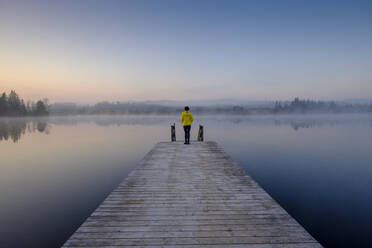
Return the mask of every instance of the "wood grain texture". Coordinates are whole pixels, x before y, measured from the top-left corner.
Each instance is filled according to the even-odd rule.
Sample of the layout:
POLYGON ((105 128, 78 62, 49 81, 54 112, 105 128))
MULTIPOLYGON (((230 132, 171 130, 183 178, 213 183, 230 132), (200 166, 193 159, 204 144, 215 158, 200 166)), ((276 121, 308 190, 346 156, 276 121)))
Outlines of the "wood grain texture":
POLYGON ((63 247, 125 247, 168 248, 172 247, 183 248, 199 247, 218 248, 240 248, 244 247, 259 248, 305 248, 322 247, 319 243, 262 189, 259 185, 231 160, 229 156, 214 142, 197 142, 186 145, 180 142, 162 142, 157 144, 139 163, 135 169, 128 176, 104 201, 66 242, 63 247))

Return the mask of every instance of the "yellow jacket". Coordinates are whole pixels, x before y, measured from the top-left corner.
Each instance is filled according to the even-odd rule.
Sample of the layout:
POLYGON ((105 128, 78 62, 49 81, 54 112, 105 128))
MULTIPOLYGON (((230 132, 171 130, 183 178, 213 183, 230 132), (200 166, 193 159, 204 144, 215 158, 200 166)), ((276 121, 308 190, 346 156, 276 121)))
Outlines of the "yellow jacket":
POLYGON ((182 112, 181 117, 181 121, 184 127, 185 126, 191 125, 194 119, 191 112, 187 111, 183 111, 185 112, 182 112))

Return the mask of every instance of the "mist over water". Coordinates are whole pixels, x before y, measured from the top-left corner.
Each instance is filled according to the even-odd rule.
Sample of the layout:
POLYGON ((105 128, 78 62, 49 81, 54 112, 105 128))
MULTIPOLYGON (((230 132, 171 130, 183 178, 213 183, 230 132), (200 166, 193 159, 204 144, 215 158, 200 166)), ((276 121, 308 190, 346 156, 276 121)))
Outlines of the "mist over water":
MULTIPOLYGON (((59 247, 82 223, 152 147, 157 142, 170 140, 170 124, 176 123, 177 140, 182 140, 183 132, 178 116, 134 116, 88 116, 33 118, 0 118, 0 247, 59 247)), ((217 141, 236 162, 242 167, 277 201, 319 241, 326 247, 371 247, 370 226, 372 219, 372 195, 370 191, 372 187, 372 115, 353 115, 223 116, 197 116, 191 131, 191 138, 196 138, 198 123, 205 126, 205 139, 217 141)))

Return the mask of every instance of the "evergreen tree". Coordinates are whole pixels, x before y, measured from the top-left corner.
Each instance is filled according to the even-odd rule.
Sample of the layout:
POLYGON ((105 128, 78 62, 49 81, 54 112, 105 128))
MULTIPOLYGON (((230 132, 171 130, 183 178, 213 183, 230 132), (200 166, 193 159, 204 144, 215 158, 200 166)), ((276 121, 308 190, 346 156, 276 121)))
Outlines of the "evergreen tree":
POLYGON ((17 93, 12 89, 8 96, 5 92, 0 95, 0 116, 23 116, 35 114, 36 115, 49 115, 48 109, 49 105, 48 104, 48 99, 40 100, 36 103, 29 101, 25 104, 24 100, 19 97, 17 93))
POLYGON ((9 113, 12 115, 18 115, 22 114, 21 103, 21 101, 17 93, 13 90, 9 93, 8 99, 9 113))
POLYGON ((5 92, 3 93, 2 94, 0 98, 0 116, 3 116, 7 114, 8 110, 8 105, 7 96, 5 92))

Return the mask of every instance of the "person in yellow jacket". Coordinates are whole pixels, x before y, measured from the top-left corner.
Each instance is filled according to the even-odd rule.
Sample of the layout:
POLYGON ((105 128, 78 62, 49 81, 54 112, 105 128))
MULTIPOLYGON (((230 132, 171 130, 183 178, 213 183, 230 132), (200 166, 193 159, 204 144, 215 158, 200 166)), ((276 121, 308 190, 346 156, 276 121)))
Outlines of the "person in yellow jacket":
POLYGON ((190 144, 190 135, 191 125, 194 119, 192 114, 193 113, 189 112, 189 108, 187 105, 184 112, 182 112, 181 117, 181 122, 182 122, 185 134, 185 143, 183 144, 190 144))

